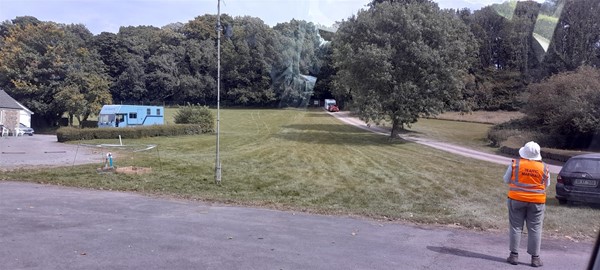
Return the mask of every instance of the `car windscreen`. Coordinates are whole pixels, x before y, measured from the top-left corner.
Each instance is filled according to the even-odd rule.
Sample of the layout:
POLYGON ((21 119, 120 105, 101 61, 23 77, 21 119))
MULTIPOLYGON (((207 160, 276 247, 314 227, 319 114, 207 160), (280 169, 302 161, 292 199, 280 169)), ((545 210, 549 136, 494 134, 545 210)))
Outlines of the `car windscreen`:
POLYGON ((564 165, 563 170, 565 172, 584 172, 592 174, 600 174, 600 159, 594 159, 581 158, 577 159, 571 159, 564 165))

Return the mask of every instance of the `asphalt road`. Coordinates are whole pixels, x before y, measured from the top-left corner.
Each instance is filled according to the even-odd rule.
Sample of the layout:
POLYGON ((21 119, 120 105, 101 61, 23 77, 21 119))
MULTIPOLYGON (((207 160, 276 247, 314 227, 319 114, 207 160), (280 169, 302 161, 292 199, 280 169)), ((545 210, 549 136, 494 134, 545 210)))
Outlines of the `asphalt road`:
MULTIPOLYGON (((0 269, 253 269, 504 269, 523 269, 530 259, 522 246, 521 266, 513 266, 506 263, 508 236, 500 232, 477 232, 457 228, 426 226, 381 222, 356 218, 316 215, 241 207, 235 207, 169 199, 153 198, 130 193, 88 190, 35 184, 0 181, 0 269)), ((542 243, 542 257, 546 269, 585 269, 593 247, 591 243, 579 243, 567 240, 544 239, 542 243)))

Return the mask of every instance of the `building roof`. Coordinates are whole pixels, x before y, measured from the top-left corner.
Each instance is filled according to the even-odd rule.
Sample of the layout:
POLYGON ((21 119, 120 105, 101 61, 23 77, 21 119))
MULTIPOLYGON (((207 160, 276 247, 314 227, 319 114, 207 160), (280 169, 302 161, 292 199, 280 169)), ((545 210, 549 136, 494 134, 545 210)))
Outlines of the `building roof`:
POLYGON ((18 102, 9 95, 4 90, 0 90, 0 108, 10 109, 25 110, 30 113, 33 114, 33 112, 18 102))

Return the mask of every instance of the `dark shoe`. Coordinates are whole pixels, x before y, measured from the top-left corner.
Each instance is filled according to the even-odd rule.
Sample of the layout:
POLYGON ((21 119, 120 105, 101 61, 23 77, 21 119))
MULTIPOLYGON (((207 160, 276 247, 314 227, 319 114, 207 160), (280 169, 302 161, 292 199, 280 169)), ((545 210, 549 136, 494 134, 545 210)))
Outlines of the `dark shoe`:
POLYGON ((534 257, 532 255, 531 266, 534 267, 539 267, 543 266, 543 264, 540 258, 538 257, 540 256, 534 257))
POLYGON ((517 265, 518 263, 518 254, 515 254, 511 253, 507 259, 507 262, 513 265, 517 265))

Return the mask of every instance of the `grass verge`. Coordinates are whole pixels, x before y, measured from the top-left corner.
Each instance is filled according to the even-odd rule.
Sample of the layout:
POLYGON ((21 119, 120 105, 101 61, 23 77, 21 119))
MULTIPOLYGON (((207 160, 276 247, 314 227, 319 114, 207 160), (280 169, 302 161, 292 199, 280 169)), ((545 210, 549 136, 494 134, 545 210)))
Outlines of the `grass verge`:
POLYGON ((420 136, 430 138, 438 141, 451 143, 467 147, 489 153, 494 153, 498 150, 489 146, 490 142, 487 138, 487 132, 493 126, 490 124, 470 122, 453 121, 434 119, 427 119, 421 118, 418 122, 413 124, 407 130, 411 136, 420 136))
MULTIPOLYGON (((126 141, 125 144, 156 144, 159 148, 141 152, 114 152, 116 166, 153 167, 153 173, 143 175, 97 174, 95 170, 98 164, 61 168, 12 171, 1 176, 6 180, 18 180, 88 188, 130 191, 202 200, 331 214, 344 214, 359 215, 379 219, 397 220, 433 224, 457 224, 468 228, 507 230, 506 188, 501 179, 506 167, 481 161, 464 158, 413 143, 401 141, 389 141, 387 137, 374 134, 347 125, 321 111, 281 110, 239 110, 221 111, 221 153, 223 168, 223 186, 214 185, 215 136, 208 135, 150 138, 126 141)), ((565 207, 556 204, 551 187, 544 231, 557 235, 583 239, 595 237, 600 211, 583 206, 565 207)))
POLYGON ((490 124, 498 124, 510 121, 510 120, 522 118, 526 115, 517 111, 474 111, 466 113, 456 112, 445 112, 434 117, 436 119, 457 121, 470 122, 490 124))

